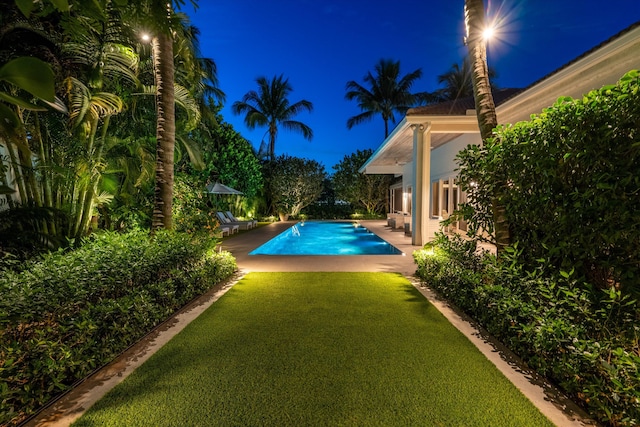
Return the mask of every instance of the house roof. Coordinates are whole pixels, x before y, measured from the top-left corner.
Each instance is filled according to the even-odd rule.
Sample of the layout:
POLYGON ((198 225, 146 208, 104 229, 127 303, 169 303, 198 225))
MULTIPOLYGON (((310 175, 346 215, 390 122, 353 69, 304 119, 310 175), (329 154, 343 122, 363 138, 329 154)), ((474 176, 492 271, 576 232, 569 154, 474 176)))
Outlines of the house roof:
POLYGON ((552 76, 558 73, 576 63, 615 40, 630 32, 636 28, 640 27, 640 21, 637 21, 624 29, 608 38, 597 45, 586 51, 565 64, 544 76, 524 88, 525 91, 531 88, 548 79, 552 76))
MULTIPOLYGON (((407 116, 414 115, 466 115, 468 110, 475 110, 475 104, 474 99, 473 95, 468 97, 461 98, 454 100, 412 108, 407 111, 407 116)), ((523 91, 523 89, 517 88, 506 88, 492 91, 495 106, 498 106, 510 98, 523 91)))
MULTIPOLYGON (((599 87, 620 77, 624 72, 640 66, 640 59, 635 53, 640 45, 640 20, 523 89, 505 89, 492 92, 496 104, 499 122, 511 123, 521 120, 527 120, 530 115, 540 111, 553 103, 559 95, 580 96, 591 87, 599 87)), ((409 109, 404 119, 400 122, 361 168, 359 172, 402 174, 404 165, 412 161, 412 125, 429 122, 430 128, 432 149, 447 143, 464 133, 479 133, 473 97, 466 97, 456 100, 409 109)))

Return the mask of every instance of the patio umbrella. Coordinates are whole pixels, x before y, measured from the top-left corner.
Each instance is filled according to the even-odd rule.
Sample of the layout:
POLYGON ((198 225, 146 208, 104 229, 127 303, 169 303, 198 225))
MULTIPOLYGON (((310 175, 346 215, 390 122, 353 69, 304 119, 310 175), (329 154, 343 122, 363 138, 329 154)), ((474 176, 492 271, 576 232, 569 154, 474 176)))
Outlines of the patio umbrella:
POLYGON ((207 185, 207 190, 209 193, 216 194, 239 195, 243 195, 243 193, 237 190, 227 186, 218 182, 214 182, 216 183, 211 183, 207 185))

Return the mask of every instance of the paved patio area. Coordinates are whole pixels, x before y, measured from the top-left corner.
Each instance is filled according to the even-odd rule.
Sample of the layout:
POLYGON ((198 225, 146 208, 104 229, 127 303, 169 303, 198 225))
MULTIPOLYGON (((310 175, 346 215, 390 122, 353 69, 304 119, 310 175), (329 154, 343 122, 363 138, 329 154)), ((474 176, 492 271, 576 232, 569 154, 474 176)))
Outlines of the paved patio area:
POLYGON ((296 223, 292 221, 272 223, 224 241, 222 245, 223 250, 231 252, 236 258, 239 269, 243 272, 298 272, 302 271, 369 272, 395 272, 412 277, 417 269, 412 256, 414 250, 420 249, 420 247, 411 245, 411 236, 405 236, 404 231, 394 230, 386 226, 386 220, 365 220, 359 222, 365 227, 403 252, 403 255, 361 255, 339 256, 311 256, 307 255, 295 256, 249 255, 248 253, 296 223))

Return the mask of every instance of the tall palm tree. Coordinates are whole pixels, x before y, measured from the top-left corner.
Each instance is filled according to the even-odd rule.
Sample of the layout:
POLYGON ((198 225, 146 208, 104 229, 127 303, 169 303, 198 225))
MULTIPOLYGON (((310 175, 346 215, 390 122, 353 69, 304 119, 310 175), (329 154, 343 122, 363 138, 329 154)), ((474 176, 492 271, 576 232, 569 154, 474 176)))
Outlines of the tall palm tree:
MULTIPOLYGON (((438 102, 454 100, 461 98, 470 97, 474 95, 473 88, 472 67, 469 57, 465 57, 461 64, 454 63, 449 70, 437 77, 438 83, 445 86, 437 90, 433 94, 435 97, 434 101, 438 102)), ((488 76, 490 80, 496 77, 497 73, 490 66, 488 69, 488 76)), ((492 81, 491 86, 493 90, 498 89, 492 81)))
POLYGON ((305 99, 291 104, 288 98, 293 89, 288 80, 281 75, 268 80, 264 77, 258 77, 256 81, 258 85, 258 91, 251 90, 244 95, 241 101, 236 101, 232 106, 233 114, 245 114, 244 122, 250 130, 258 126, 267 126, 269 137, 269 157, 272 162, 275 158, 275 143, 279 127, 301 133, 307 141, 313 139, 313 130, 304 123, 291 119, 303 111, 313 111, 313 104, 305 99))
MULTIPOLYGON (((483 0, 465 0, 465 22, 467 30, 467 43, 472 72, 475 106, 482 140, 484 144, 492 136, 493 130, 497 125, 497 118, 489 78, 489 73, 486 56, 486 42, 483 37, 483 32, 486 27, 485 20, 485 12, 483 0)), ((501 185, 496 185, 496 192, 492 198, 496 246, 499 254, 510 244, 509 225, 504 204, 501 202, 500 191, 501 185)))
POLYGON ((173 229, 172 214, 174 170, 175 130, 175 117, 173 43, 171 32, 164 30, 153 38, 153 52, 154 74, 157 89, 156 96, 157 125, 156 134, 157 145, 156 156, 156 177, 154 206, 152 218, 152 231, 163 228, 168 229, 173 229))
MULTIPOLYGON (((175 138, 175 93, 174 37, 180 24, 174 12, 174 5, 178 8, 184 4, 184 0, 147 0, 142 2, 128 2, 128 10, 131 16, 152 31, 152 49, 154 76, 156 88, 156 139, 157 143, 156 158, 156 178, 154 196, 154 205, 152 217, 152 233, 162 228, 173 229, 172 212, 173 194, 175 138)), ((191 0, 191 4, 196 4, 196 0, 191 0)))
POLYGON ((427 94, 423 92, 417 93, 411 93, 411 88, 422 75, 422 70, 418 69, 400 78, 400 62, 381 58, 374 68, 375 75, 370 72, 364 77, 365 86, 353 81, 347 82, 346 87, 347 92, 345 96, 346 100, 356 100, 362 112, 348 119, 346 128, 350 129, 354 126, 371 120, 375 115, 380 114, 385 122, 385 139, 389 133, 389 122, 396 123, 395 114, 403 114, 410 108, 427 99, 427 94))

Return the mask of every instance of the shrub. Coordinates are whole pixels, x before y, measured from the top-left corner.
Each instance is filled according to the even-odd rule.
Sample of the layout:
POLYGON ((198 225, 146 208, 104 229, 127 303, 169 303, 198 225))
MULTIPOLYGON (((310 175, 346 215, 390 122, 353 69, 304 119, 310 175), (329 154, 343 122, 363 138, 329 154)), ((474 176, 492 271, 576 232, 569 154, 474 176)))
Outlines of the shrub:
POLYGON ((552 107, 528 121, 496 128, 494 139, 483 147, 471 146, 459 154, 460 168, 460 184, 471 202, 465 206, 464 212, 473 233, 485 230, 492 233, 492 197, 499 193, 501 205, 505 206, 512 240, 528 250, 520 253, 519 261, 531 268, 537 268, 537 260, 544 258, 548 274, 552 275, 562 271, 572 271, 582 279, 605 290, 613 286, 640 297, 640 258, 638 248, 640 244, 640 180, 637 173, 640 168, 640 73, 632 70, 616 84, 592 91, 580 99, 562 98, 552 107))
POLYGON ((219 222, 215 214, 215 209, 211 199, 212 196, 207 192, 205 183, 195 177, 184 174, 177 174, 174 184, 174 202, 173 207, 175 230, 192 234, 204 233, 212 236, 216 235, 219 222))
POLYGON ((265 165, 265 189, 278 213, 294 216, 298 215, 302 209, 317 200, 322 193, 324 180, 326 179, 326 173, 323 165, 314 160, 281 155, 265 165))
POLYGON ((632 426, 640 423, 640 359, 638 351, 638 303, 615 288, 602 290, 582 282, 569 272, 562 272, 552 278, 544 272, 548 269, 543 264, 532 270, 525 270, 518 261, 521 257, 519 246, 509 248, 500 260, 487 253, 477 253, 474 241, 465 241, 458 237, 450 239, 440 234, 436 241, 414 255, 418 268, 418 274, 425 283, 475 319, 489 332, 522 358, 530 367, 556 383, 599 420, 614 425, 632 426))
POLYGON ((0 343, 0 423, 18 422, 77 381, 108 362, 189 301, 231 275, 237 267, 231 254, 214 252, 209 239, 196 240, 185 234, 160 232, 151 241, 146 233, 138 231, 123 235, 108 233, 92 236, 76 251, 52 253, 20 272, 7 271, 0 279, 0 325, 2 333, 0 343))

